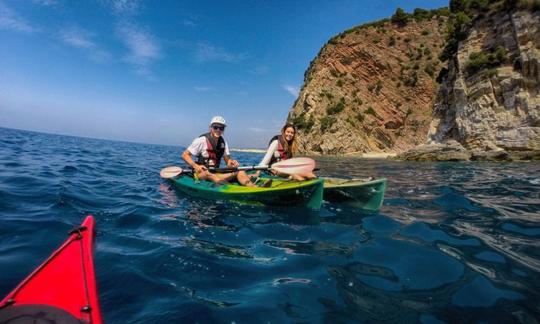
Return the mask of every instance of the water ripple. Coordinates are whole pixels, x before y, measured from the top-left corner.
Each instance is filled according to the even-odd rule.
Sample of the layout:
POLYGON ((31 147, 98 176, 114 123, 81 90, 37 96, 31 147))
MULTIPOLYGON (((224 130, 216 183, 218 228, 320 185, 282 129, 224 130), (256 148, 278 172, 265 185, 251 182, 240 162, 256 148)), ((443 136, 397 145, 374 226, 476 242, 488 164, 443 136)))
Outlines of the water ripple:
MULTIPOLYGON (((85 214, 95 214, 98 230, 95 259, 102 310, 106 323, 197 322, 203 323, 260 322, 534 322, 540 317, 540 194, 540 163, 410 163, 338 157, 316 157, 321 176, 386 177, 389 182, 384 204, 379 214, 367 214, 352 207, 326 202, 320 212, 313 213, 302 209, 253 207, 222 201, 213 202, 189 197, 178 192, 157 175, 162 166, 179 164, 180 147, 115 142, 27 132, 0 128, 0 296, 4 295, 65 239, 67 230, 80 223, 85 214)), ((262 157, 258 154, 233 152, 243 164, 255 164, 262 157)))

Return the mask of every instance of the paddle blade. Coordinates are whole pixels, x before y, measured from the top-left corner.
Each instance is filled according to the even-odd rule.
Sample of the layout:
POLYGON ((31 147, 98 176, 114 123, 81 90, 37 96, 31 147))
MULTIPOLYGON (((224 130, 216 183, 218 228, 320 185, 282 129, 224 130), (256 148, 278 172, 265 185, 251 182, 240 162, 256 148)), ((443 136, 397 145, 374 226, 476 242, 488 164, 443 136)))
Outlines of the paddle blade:
POLYGON ((163 168, 160 172, 160 177, 164 178, 165 179, 169 179, 177 176, 181 174, 183 170, 182 169, 181 167, 175 166, 168 166, 170 167, 163 168))
POLYGON ((290 174, 302 174, 314 171, 315 166, 315 162, 312 158, 302 157, 300 158, 293 158, 289 159, 273 164, 270 168, 281 173, 290 174))

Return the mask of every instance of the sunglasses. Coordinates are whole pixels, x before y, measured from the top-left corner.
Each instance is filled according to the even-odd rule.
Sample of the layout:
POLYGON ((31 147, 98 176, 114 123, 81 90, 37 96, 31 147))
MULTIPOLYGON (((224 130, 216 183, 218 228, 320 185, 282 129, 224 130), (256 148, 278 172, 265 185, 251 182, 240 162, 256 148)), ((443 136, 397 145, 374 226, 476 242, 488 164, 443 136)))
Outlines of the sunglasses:
POLYGON ((225 127, 226 126, 215 125, 210 126, 213 128, 211 129, 213 129, 217 131, 217 130, 224 131, 225 127))

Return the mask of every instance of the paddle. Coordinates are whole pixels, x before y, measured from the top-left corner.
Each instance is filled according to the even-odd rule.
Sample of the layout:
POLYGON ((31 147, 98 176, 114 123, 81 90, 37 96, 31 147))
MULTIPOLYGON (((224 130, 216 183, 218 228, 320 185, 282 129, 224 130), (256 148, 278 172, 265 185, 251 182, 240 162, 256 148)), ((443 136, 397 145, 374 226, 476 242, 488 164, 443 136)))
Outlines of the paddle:
POLYGON ((221 173, 232 172, 242 170, 246 171, 255 170, 267 170, 271 169, 281 173, 290 174, 299 174, 311 172, 315 167, 315 162, 312 158, 301 157, 299 158, 293 158, 282 161, 275 163, 270 166, 247 166, 231 168, 209 168, 209 171, 214 172, 221 173))
POLYGON ((164 179, 168 179, 173 178, 181 174, 182 174, 183 170, 181 167, 175 166, 168 166, 170 167, 163 168, 160 172, 160 177, 164 179))
MULTIPOLYGON (((284 174, 301 174, 313 171, 315 167, 315 161, 310 158, 301 157, 299 158, 293 158, 272 164, 271 166, 247 166, 231 168, 210 168, 208 171, 220 173, 233 172, 243 170, 243 171, 258 170, 267 170, 271 169, 284 174)), ((183 173, 183 168, 176 166, 172 166, 164 168, 160 172, 160 176, 165 179, 173 178, 183 173)))

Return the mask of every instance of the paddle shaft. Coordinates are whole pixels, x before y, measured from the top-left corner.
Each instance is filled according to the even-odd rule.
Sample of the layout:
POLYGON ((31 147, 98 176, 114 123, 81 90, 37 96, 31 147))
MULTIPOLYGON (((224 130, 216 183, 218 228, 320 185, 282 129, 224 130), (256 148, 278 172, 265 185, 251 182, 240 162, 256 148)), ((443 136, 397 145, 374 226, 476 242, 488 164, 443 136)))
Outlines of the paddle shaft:
MULTIPOLYGON (((211 172, 221 173, 232 172, 241 171, 262 170, 268 170, 272 168, 269 166, 242 166, 244 167, 228 168, 209 168, 210 173, 211 172)), ((321 168, 316 168, 312 170, 315 171, 319 171, 320 169, 321 168)))
MULTIPOLYGON (((239 171, 262 170, 274 170, 280 173, 295 175, 293 174, 306 174, 313 171, 315 167, 315 162, 313 159, 305 157, 300 157, 298 158, 292 158, 284 161, 280 161, 269 166, 262 166, 258 165, 221 168, 207 168, 211 172, 215 172, 222 173, 239 171)), ((165 179, 169 179, 178 176, 183 173, 182 168, 177 166, 170 166, 162 169, 160 172, 160 176, 165 179)))
POLYGON ((272 167, 266 166, 240 166, 242 167, 226 168, 209 168, 208 170, 211 172, 222 173, 231 172, 242 171, 261 170, 268 170, 272 167))

